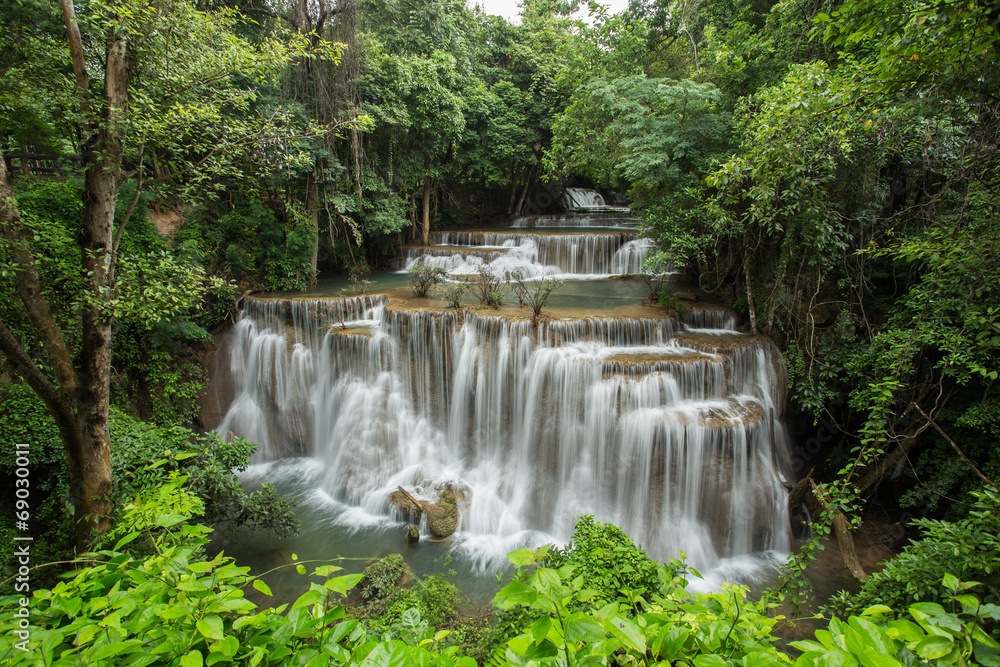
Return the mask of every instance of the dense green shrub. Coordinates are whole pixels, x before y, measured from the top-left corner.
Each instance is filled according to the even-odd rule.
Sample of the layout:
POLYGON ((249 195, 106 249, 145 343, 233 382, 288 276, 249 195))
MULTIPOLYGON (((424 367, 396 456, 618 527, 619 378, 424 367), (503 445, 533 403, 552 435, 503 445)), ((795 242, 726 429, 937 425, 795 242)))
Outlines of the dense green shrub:
POLYGON ((362 599, 367 601, 382 599, 386 597, 395 589, 405 570, 405 564, 401 555, 397 553, 382 558, 366 567, 364 571, 360 586, 362 599))
POLYGON ((232 209, 222 214, 205 211, 188 217, 176 238, 179 246, 195 247, 212 274, 230 278, 242 284, 270 290, 303 290, 312 276, 311 261, 315 232, 309 219, 292 209, 285 209, 281 217, 261 200, 237 198, 232 209))
MULTIPOLYGON (((203 501, 185 487, 188 478, 175 472, 165 483, 136 495, 122 515, 123 534, 113 548, 87 556, 73 577, 48 589, 35 589, 31 598, 0 597, 0 660, 6 665, 84 664, 94 667, 159 664, 192 667, 208 664, 269 665, 476 665, 455 646, 445 647, 450 631, 432 629, 432 619, 420 610, 421 598, 449 599, 448 587, 429 577, 424 588, 400 593, 390 615, 364 622, 351 618, 339 601, 364 578, 359 574, 330 578, 340 568, 322 565, 313 572, 319 579, 291 605, 261 609, 244 596, 249 586, 268 596, 268 587, 221 553, 210 560, 204 550, 209 528, 188 523, 203 510, 203 501), (122 550, 141 539, 151 539, 154 553, 138 559, 122 550), (30 615, 30 630, 21 627, 18 612, 30 615)), ((935 603, 916 603, 906 610, 915 621, 894 618, 896 612, 881 604, 844 620, 832 618, 828 630, 816 630, 816 639, 791 644, 804 653, 795 659, 776 649, 773 628, 780 618, 769 618, 763 605, 746 601, 746 588, 730 586, 715 594, 701 595, 690 592, 674 567, 655 566, 659 587, 626 603, 611 601, 586 585, 573 564, 546 568, 552 557, 548 549, 513 551, 509 559, 521 569, 516 579, 499 591, 493 603, 503 611, 525 610, 514 637, 496 649, 491 665, 617 665, 690 667, 862 665, 869 666, 1000 664, 1000 645, 979 626, 984 618, 1000 619, 1000 606, 980 604, 954 577, 944 582, 960 608, 950 611, 935 603)), ((628 563, 610 564, 611 569, 629 569, 628 563)))
POLYGON ((986 603, 1000 603, 1000 500, 996 491, 988 488, 973 495, 977 500, 966 518, 953 522, 925 519, 912 522, 923 531, 922 537, 908 544, 899 555, 889 561, 883 570, 869 577, 856 595, 841 593, 831 601, 831 607, 842 613, 857 613, 869 606, 879 603, 900 610, 915 602, 930 602, 949 604, 956 594, 942 583, 946 577, 954 577, 963 582, 979 582, 980 586, 975 588, 986 603))
MULTIPOLYGON (((659 564, 648 557, 622 529, 612 524, 596 521, 592 515, 585 515, 579 519, 570 542, 564 549, 554 549, 550 551, 546 564, 555 569, 568 565, 572 566, 577 576, 582 577, 584 587, 594 591, 599 598, 608 602, 617 600, 631 605, 635 599, 648 595, 658 590, 661 584, 658 572, 659 564)), ((672 560, 668 565, 674 576, 682 576, 686 570, 680 561, 672 560)))

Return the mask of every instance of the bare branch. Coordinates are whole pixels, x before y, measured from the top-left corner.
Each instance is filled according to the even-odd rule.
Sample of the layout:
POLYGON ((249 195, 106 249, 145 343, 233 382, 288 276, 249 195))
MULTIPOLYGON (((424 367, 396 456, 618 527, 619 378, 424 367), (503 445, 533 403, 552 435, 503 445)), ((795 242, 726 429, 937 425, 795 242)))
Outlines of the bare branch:
POLYGON ((964 453, 959 447, 943 430, 933 419, 924 412, 920 406, 914 403, 913 406, 927 421, 952 447, 957 452, 961 459, 978 477, 998 491, 1000 491, 1000 485, 984 475, 964 453))

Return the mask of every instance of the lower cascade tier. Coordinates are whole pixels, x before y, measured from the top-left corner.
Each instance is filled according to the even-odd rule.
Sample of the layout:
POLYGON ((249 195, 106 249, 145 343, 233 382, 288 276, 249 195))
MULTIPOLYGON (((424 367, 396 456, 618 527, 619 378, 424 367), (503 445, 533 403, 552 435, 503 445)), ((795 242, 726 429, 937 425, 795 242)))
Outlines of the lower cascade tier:
MULTIPOLYGON (((485 565, 502 560, 509 549, 568 540, 577 517, 586 514, 620 525, 655 558, 675 557, 681 550, 698 569, 712 570, 726 557, 789 549, 785 494, 780 472, 788 461, 780 408, 783 403, 783 363, 770 340, 732 332, 729 315, 688 313, 688 325, 667 317, 531 321, 465 311, 397 310, 377 295, 333 300, 251 300, 224 345, 215 383, 229 407, 216 430, 258 443, 258 463, 305 455, 322 465, 317 480, 325 494, 351 511, 339 515, 358 522, 407 520, 414 501, 428 508, 423 521, 436 520, 431 508, 446 507, 458 544, 485 565)), ((440 535, 439 526, 423 526, 440 535)))

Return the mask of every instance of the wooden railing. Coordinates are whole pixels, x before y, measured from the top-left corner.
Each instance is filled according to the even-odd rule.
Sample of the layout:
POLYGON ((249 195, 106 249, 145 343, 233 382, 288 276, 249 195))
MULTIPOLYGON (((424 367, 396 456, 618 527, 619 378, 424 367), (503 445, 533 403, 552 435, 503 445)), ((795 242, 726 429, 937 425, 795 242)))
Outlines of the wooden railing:
POLYGON ((75 164, 80 162, 80 158, 76 156, 65 156, 53 154, 29 153, 4 153, 3 155, 9 175, 19 174, 27 176, 33 174, 62 174, 72 169, 75 164))

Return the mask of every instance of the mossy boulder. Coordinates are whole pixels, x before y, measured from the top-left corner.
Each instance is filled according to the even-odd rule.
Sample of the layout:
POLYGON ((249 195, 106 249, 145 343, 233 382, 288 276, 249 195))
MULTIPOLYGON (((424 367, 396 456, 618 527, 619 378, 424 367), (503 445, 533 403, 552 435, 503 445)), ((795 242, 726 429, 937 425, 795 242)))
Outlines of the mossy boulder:
POLYGON ((372 563, 366 567, 360 585, 361 597, 367 601, 381 599, 389 595, 399 584, 404 577, 406 572, 405 564, 401 554, 394 553, 372 563))
POLYGON ((453 534, 457 528, 458 516, 456 496, 450 491, 446 490, 441 492, 439 502, 432 504, 425 504, 424 509, 427 519, 428 530, 437 538, 444 538, 453 534))

